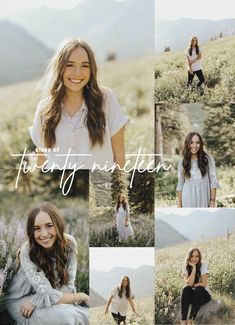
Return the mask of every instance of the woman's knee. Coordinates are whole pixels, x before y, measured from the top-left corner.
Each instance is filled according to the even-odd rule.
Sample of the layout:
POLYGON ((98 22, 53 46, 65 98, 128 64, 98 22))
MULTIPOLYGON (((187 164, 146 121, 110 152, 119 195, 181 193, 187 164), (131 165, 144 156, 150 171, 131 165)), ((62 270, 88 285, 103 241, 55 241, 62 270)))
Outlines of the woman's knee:
POLYGON ((191 294, 193 290, 191 286, 187 286, 183 288, 182 291, 182 296, 186 296, 191 295, 191 294))

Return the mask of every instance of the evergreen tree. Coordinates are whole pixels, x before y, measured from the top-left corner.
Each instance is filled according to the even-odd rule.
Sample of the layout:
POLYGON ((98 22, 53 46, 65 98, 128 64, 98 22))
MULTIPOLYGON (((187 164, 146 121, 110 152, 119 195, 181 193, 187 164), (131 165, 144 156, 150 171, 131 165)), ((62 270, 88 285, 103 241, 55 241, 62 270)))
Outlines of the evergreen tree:
POLYGON ((233 105, 229 106, 217 107, 206 107, 205 109, 207 113, 207 118, 204 125, 203 137, 205 141, 206 148, 213 156, 217 165, 235 165, 235 139, 234 135, 235 115, 235 109, 233 105))
POLYGON ((112 201, 113 207, 116 203, 117 198, 120 193, 125 194, 123 195, 128 196, 128 185, 126 175, 124 171, 116 170, 111 174, 111 185, 112 201))
POLYGON ((154 210, 154 174, 146 171, 142 173, 136 171, 132 186, 129 191, 129 199, 132 210, 132 211, 142 213, 152 213, 154 210))

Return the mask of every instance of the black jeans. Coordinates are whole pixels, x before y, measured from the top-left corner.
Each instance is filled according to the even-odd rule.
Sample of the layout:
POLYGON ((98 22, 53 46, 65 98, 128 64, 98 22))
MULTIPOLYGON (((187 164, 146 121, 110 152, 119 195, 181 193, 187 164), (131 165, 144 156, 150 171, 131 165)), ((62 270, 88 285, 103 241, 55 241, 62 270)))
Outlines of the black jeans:
POLYGON ((194 71, 192 75, 188 70, 188 82, 187 84, 188 86, 191 85, 195 75, 196 74, 199 80, 198 84, 197 82, 197 87, 200 87, 205 80, 204 77, 202 70, 197 70, 199 71, 194 71))
POLYGON ((127 323, 125 323, 126 317, 126 316, 119 315, 121 314, 119 313, 117 314, 112 312, 112 315, 116 323, 117 324, 119 325, 122 321, 124 325, 127 323))
POLYGON ((200 286, 194 289, 190 286, 186 286, 182 291, 181 300, 181 306, 182 320, 187 320, 187 316, 190 303, 192 306, 191 311, 189 319, 195 319, 197 313, 202 305, 210 301, 211 300, 211 296, 208 292, 204 287, 200 286))

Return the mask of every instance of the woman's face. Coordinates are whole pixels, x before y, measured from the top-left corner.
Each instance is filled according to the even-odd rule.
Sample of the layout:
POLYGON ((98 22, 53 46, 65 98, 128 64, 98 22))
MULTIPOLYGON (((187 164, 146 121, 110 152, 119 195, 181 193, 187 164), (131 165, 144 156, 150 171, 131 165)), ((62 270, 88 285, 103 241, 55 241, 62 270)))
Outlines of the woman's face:
POLYGON ((200 146, 200 140, 198 136, 196 135, 194 135, 191 140, 190 146, 190 150, 191 154, 197 154, 198 150, 199 152, 200 146))
POLYGON ((78 92, 82 91, 84 87, 89 81, 91 72, 90 69, 90 65, 88 55, 86 51, 81 47, 77 47, 71 54, 68 61, 63 74, 63 82, 65 87, 67 91, 78 92))
POLYGON ((125 277, 122 281, 122 284, 125 288, 127 286, 129 281, 128 282, 128 278, 125 277))
POLYGON ((123 202, 124 201, 124 197, 125 196, 121 195, 119 197, 119 202, 123 202))
POLYGON ((193 251, 192 256, 190 258, 190 262, 194 264, 197 264, 199 261, 199 253, 197 251, 193 251))
POLYGON ((192 40, 192 46, 196 46, 197 42, 197 38, 195 36, 192 40))
POLYGON ((47 212, 42 211, 41 210, 37 216, 36 215, 34 226, 34 238, 37 243, 41 246, 47 249, 51 248, 54 244, 56 240, 57 237, 55 228, 52 221, 50 217, 47 212))

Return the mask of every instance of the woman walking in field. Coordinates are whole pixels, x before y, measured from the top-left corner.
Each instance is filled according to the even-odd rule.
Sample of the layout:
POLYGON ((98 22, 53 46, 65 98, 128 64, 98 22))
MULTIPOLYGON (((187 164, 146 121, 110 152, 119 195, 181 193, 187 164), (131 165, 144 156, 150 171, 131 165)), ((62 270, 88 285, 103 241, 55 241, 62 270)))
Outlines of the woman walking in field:
POLYGON ((30 211, 27 222, 27 229, 28 241, 21 247, 19 256, 20 266, 9 287, 5 303, 7 309, 11 316, 18 324, 33 325, 88 325, 88 308, 82 307, 81 304, 88 304, 89 297, 84 293, 80 292, 76 292, 75 283, 77 268, 77 260, 76 256, 77 246, 75 238, 72 236, 64 233, 64 225, 58 210, 54 205, 46 202, 40 204, 30 211))
POLYGON ((182 291, 181 300, 181 310, 182 318, 181 325, 191 325, 195 319, 200 307, 211 300, 211 293, 208 287, 208 275, 209 275, 206 263, 202 263, 202 258, 200 250, 197 248, 192 248, 188 253, 186 257, 185 264, 183 268, 183 276, 185 281, 187 285, 182 291), (191 304, 191 309, 189 317, 188 314, 190 304, 191 304))
POLYGON ((204 82, 205 81, 201 65, 201 60, 202 54, 199 48, 198 41, 197 37, 193 36, 190 40, 189 46, 186 51, 187 63, 188 77, 188 81, 187 86, 191 85, 195 75, 196 74, 199 80, 198 84, 197 82, 197 87, 200 87, 204 82))
POLYGON ((80 40, 75 39, 69 41, 62 46, 51 60, 42 83, 42 95, 43 99, 39 103, 35 115, 33 124, 30 128, 30 133, 32 140, 37 147, 38 157, 37 166, 46 165, 47 168, 61 168, 73 169, 75 164, 78 167, 85 169, 111 167, 115 163, 122 168, 125 164, 124 139, 124 128, 128 121, 128 118, 122 114, 121 108, 115 95, 110 89, 98 85, 97 80, 97 67, 94 54, 88 44, 80 40))
POLYGON ((186 137, 184 144, 183 157, 178 164, 178 183, 177 187, 178 195, 178 207, 216 207, 216 189, 220 187, 216 177, 215 163, 213 157, 204 151, 202 138, 200 134, 196 132, 190 132, 186 137))
POLYGON ((112 291, 105 310, 105 315, 109 314, 108 313, 110 304, 111 304, 111 312, 116 324, 121 324, 125 325, 126 323, 126 316, 127 312, 128 304, 129 303, 133 311, 138 318, 139 316, 137 312, 136 312, 132 298, 132 293, 130 285, 130 280, 128 276, 124 276, 121 280, 119 286, 115 287, 112 291))
POLYGON ((115 223, 117 230, 118 234, 119 242, 122 243, 134 235, 134 232, 130 222, 130 208, 126 198, 123 194, 119 194, 115 208, 115 223))

